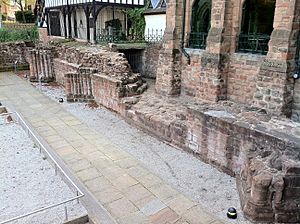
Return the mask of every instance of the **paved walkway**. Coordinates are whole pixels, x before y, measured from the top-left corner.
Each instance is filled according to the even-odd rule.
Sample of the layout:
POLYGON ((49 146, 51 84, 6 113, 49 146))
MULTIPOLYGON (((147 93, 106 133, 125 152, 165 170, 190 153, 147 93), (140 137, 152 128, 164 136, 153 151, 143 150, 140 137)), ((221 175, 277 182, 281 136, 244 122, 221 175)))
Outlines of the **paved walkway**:
POLYGON ((121 224, 140 224, 144 223, 163 224, 218 224, 223 222, 218 220, 211 214, 203 210, 200 205, 195 205, 192 201, 177 191, 146 169, 134 158, 129 154, 116 147, 113 142, 89 128, 72 115, 66 111, 57 103, 42 94, 28 83, 22 80, 18 77, 10 73, 0 73, 0 102, 14 107, 31 125, 35 130, 51 147, 60 157, 72 172, 104 207, 117 222, 121 224))

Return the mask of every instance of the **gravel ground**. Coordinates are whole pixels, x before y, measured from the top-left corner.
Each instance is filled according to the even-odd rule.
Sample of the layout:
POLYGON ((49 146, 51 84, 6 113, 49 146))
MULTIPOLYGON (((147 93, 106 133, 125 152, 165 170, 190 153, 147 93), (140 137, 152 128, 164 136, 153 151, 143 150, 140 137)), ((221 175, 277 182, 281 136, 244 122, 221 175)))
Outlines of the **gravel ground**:
MULTIPOLYGON (((76 195, 63 181, 59 175, 55 176, 54 169, 44 156, 40 154, 33 142, 27 135, 20 125, 15 123, 3 124, 3 117, 0 117, 0 195, 0 222, 10 218, 30 212, 71 198, 76 195)), ((64 206, 60 206, 10 223, 16 224, 54 224, 63 223, 65 217, 64 206)), ((75 201, 67 204, 69 219, 76 218, 88 214, 81 204, 75 201)))
MULTIPOLYGON (((108 138, 123 150, 129 153, 141 162, 146 167, 154 173, 159 176, 179 191, 188 196, 194 201, 200 204, 210 212, 222 219, 234 223, 245 224, 252 223, 244 219, 241 211, 239 198, 236 186, 235 178, 229 176, 221 172, 209 165, 202 162, 191 155, 168 145, 131 126, 116 114, 102 107, 96 108, 91 108, 83 103, 71 103, 63 102, 63 107, 87 125, 108 138), (238 220, 230 220, 226 218, 227 209, 232 206, 236 208, 238 212, 238 220)), ((64 89, 60 87, 42 86, 37 86, 38 89, 57 102, 59 97, 65 99, 64 89)))

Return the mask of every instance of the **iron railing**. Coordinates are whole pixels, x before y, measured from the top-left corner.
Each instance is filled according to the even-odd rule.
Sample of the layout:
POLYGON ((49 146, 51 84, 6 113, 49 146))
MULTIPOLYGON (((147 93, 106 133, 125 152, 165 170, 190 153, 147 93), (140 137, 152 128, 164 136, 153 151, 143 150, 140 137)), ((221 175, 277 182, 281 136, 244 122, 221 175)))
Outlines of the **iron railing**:
POLYGON ((106 30, 98 30, 96 40, 97 43, 128 43, 133 42, 133 43, 137 42, 142 43, 154 43, 161 42, 163 38, 164 31, 161 29, 162 30, 156 29, 148 29, 144 34, 140 34, 134 33, 126 35, 122 32, 116 30, 112 30, 109 32, 106 30))
POLYGON ((40 153, 44 152, 47 156, 48 157, 45 157, 50 159, 54 165, 55 171, 55 175, 57 175, 59 171, 72 187, 74 187, 76 191, 76 196, 75 196, 71 198, 39 209, 37 209, 31 212, 8 219, 4 221, 0 221, 0 224, 4 224, 12 222, 29 216, 49 209, 60 206, 61 205, 65 205, 64 207, 65 219, 67 222, 68 218, 68 212, 66 204, 69 202, 73 201, 78 200, 84 196, 84 194, 79 188, 72 180, 58 163, 47 149, 33 132, 29 126, 26 123, 22 117, 18 112, 11 112, 9 113, 3 114, 4 116, 11 115, 15 115, 17 119, 17 123, 18 123, 24 128, 28 135, 32 137, 35 142, 38 146, 40 151, 40 153))
POLYGON ((270 39, 270 35, 264 34, 240 34, 239 38, 238 51, 241 52, 256 54, 259 54, 266 55, 268 51, 268 43, 270 39))
POLYGON ((205 49, 206 47, 206 41, 208 34, 209 33, 201 32, 192 32, 188 34, 190 35, 189 36, 188 47, 190 48, 201 49, 205 49))

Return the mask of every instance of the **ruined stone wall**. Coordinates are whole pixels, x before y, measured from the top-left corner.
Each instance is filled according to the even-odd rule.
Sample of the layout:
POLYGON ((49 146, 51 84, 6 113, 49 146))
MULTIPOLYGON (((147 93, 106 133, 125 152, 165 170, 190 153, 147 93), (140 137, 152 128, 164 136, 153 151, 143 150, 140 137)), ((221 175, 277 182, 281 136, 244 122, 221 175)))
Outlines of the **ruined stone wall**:
POLYGON ((56 75, 56 81, 65 85, 67 94, 67 101, 87 101, 94 100, 98 103, 111 109, 116 111, 120 110, 120 99, 123 97, 127 97, 140 94, 147 88, 147 84, 142 80, 140 74, 136 74, 132 72, 129 64, 123 53, 114 52, 97 46, 89 46, 85 44, 79 44, 75 42, 64 44, 58 44, 56 47, 57 57, 53 61, 54 70, 56 75))
POLYGON ((55 77, 55 73, 53 64, 53 60, 56 54, 55 55, 55 51, 56 50, 51 47, 39 46, 35 46, 37 47, 28 51, 29 59, 28 58, 30 69, 30 81, 35 82, 39 81, 44 82, 49 82, 54 81, 55 77))
POLYGON ((28 69, 27 55, 27 51, 28 49, 25 43, 23 42, 10 42, 6 43, 0 43, 0 69, 3 70, 13 70, 14 68, 14 64, 17 60, 17 66, 20 68, 24 67, 24 68, 28 69))
MULTIPOLYGON (((218 85, 226 85, 226 99, 233 100, 231 101, 246 103, 251 105, 255 91, 256 84, 256 80, 259 70, 259 68, 265 56, 246 54, 237 53, 229 55, 224 64, 216 67, 227 75, 227 80, 218 79, 213 75, 214 67, 210 65, 215 61, 212 59, 208 59, 205 55, 205 50, 187 49, 187 51, 191 57, 191 63, 182 67, 183 74, 181 78, 181 93, 184 95, 195 97, 196 100, 203 101, 201 100, 216 101, 221 100, 219 91, 222 89, 215 87, 218 85)), ((214 72, 218 74, 218 71, 214 72)))
MULTIPOLYGON (((237 177, 238 184, 243 210, 246 216, 252 220, 261 222, 300 223, 299 197, 300 177, 300 139, 298 131, 300 125, 293 124, 286 120, 277 120, 253 108, 241 107, 237 104, 229 103, 221 105, 197 104, 191 104, 186 106, 174 104, 171 99, 167 101, 144 99, 125 114, 142 128, 171 143, 194 154, 202 160, 217 167, 227 173, 237 177), (150 104, 152 106, 143 109, 142 105, 150 104), (161 106, 171 104, 166 107, 161 106)), ((187 99, 182 99, 185 103, 187 99)))
POLYGON ((300 79, 296 79, 298 80, 295 80, 294 90, 293 103, 293 109, 292 120, 297 121, 299 122, 300 120, 300 79))
POLYGON ((215 102, 224 99, 226 93, 226 89, 220 87, 226 84, 226 80, 220 78, 219 72, 225 64, 219 64, 223 59, 215 55, 209 54, 203 50, 195 50, 189 49, 187 50, 190 55, 190 64, 183 63, 182 67, 181 86, 181 91, 182 95, 185 95, 195 97, 195 100, 201 101, 204 100, 213 101, 215 102))
POLYGON ((159 61, 159 53, 162 47, 162 44, 158 43, 156 44, 152 44, 148 46, 147 47, 144 52, 143 59, 143 74, 142 72, 143 77, 150 78, 156 78, 157 69, 159 61))
POLYGON ((60 58, 55 58, 54 60, 53 58, 53 63, 55 66, 53 67, 55 75, 55 81, 63 85, 65 84, 65 74, 71 72, 77 72, 80 66, 78 64, 70 63, 64 60, 58 59, 60 58))
MULTIPOLYGON (((187 118, 188 122, 187 129, 188 133, 187 138, 189 141, 189 148, 210 164, 214 164, 218 166, 223 170, 235 173, 239 182, 238 188, 241 196, 243 210, 246 216, 252 220, 264 222, 292 222, 297 223, 300 221, 299 196, 300 177, 299 148, 300 150, 299 138, 294 136, 292 132, 287 134, 280 133, 275 130, 269 131, 270 126, 262 124, 254 125, 237 119, 224 111, 207 111, 203 113, 193 109, 189 109, 187 118)), ((248 111, 248 116, 252 113, 248 111)), ((254 116, 263 116, 257 114, 254 116)))
POLYGON ((114 78, 105 76, 106 75, 98 74, 94 74, 92 77, 93 95, 94 93, 95 101, 98 103, 106 107, 118 112, 120 111, 120 98, 124 97, 124 90, 121 81, 114 78))
POLYGON ((257 77, 261 64, 265 56, 261 55, 246 54, 240 53, 237 53, 230 55, 230 61, 229 68, 227 76, 227 99, 237 102, 245 103, 251 105, 253 101, 253 97, 255 92, 257 77))

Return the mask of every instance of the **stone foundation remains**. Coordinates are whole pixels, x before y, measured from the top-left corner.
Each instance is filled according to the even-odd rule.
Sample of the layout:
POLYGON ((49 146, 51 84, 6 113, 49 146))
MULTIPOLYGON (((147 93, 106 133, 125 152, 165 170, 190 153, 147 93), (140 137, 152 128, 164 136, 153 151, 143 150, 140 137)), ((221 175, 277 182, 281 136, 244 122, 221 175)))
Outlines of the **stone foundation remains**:
MULTIPOLYGON (((157 70, 156 90, 158 94, 150 92, 132 100, 132 96, 138 95, 144 92, 146 85, 139 74, 134 74, 131 70, 127 60, 122 53, 112 52, 108 49, 72 44, 62 44, 55 47, 57 54, 56 58, 52 58, 53 71, 57 81, 65 85, 68 101, 94 101, 121 114, 131 121, 162 139, 182 148, 223 171, 236 177, 244 213, 250 220, 262 222, 300 223, 300 203, 299 199, 300 185, 300 124, 291 122, 281 117, 273 117, 266 113, 266 107, 255 107, 250 105, 256 100, 261 80, 257 78, 265 79, 263 69, 267 60, 265 56, 257 57, 240 54, 231 55, 196 51, 190 52, 191 58, 191 64, 187 63, 178 49, 167 49, 168 43, 160 51, 160 58, 157 70), (246 66, 249 75, 245 77, 240 65, 246 66), (178 95, 182 95, 175 98, 162 95, 178 95), (237 102, 223 100, 230 99, 237 102)), ((37 57, 41 60, 45 61, 43 57, 37 57)))
POLYGON ((42 82, 49 82, 54 81, 55 77, 53 67, 53 57, 56 55, 52 53, 54 52, 52 48, 42 47, 38 47, 29 51, 30 57, 30 81, 35 82, 41 81, 42 82))
POLYGON ((12 71, 16 69, 19 70, 26 70, 29 68, 28 59, 29 61, 28 51, 32 48, 27 46, 24 42, 9 42, 7 43, 0 43, 0 56, 1 54, 0 61, 0 71, 12 71))

